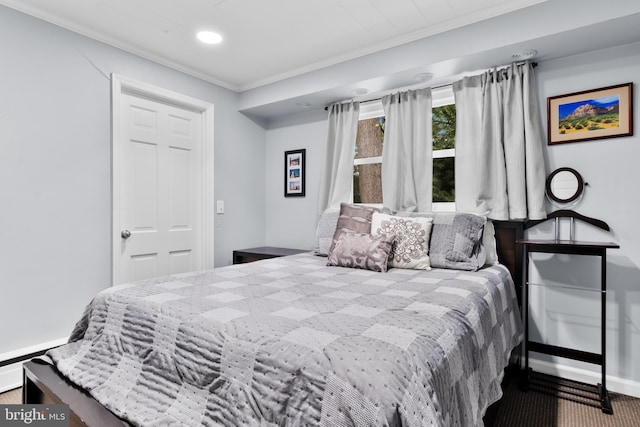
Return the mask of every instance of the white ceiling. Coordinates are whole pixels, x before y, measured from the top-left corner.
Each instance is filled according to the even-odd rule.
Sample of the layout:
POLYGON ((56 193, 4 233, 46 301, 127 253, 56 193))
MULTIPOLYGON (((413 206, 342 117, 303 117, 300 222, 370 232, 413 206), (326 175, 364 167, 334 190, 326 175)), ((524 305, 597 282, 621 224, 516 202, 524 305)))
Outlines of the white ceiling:
POLYGON ((257 0, 0 0, 5 5, 101 41, 236 91, 244 91, 332 65, 494 17, 542 2, 547 0, 257 0), (195 33, 204 29, 219 32, 225 39, 220 45, 204 45, 196 40, 195 33))
POLYGON ((264 127, 278 126, 299 115, 312 119, 325 115, 323 108, 330 103, 353 98, 364 101, 401 88, 446 85, 462 77, 514 62, 513 53, 535 49, 537 53, 533 60, 543 64, 550 60, 588 53, 598 59, 598 50, 633 43, 640 50, 640 0, 608 0, 605 8, 600 0, 181 0, 0 0, 1 4, 238 92, 238 110, 264 127), (195 33, 204 29, 219 31, 225 39, 221 45, 204 45, 196 40, 195 33), (435 79, 418 84, 416 74, 431 72, 435 79), (360 95, 364 87, 370 93, 360 95))

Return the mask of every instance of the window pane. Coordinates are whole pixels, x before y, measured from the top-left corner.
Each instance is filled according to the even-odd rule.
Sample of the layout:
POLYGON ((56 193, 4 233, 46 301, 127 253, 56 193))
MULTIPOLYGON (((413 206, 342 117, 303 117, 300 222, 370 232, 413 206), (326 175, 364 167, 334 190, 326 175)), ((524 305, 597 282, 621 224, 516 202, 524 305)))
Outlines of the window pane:
POLYGON ((454 172, 455 158, 451 157, 445 158, 433 158, 433 202, 455 202, 455 187, 454 172))
MULTIPOLYGON (((354 179, 353 183, 354 203, 382 203, 381 168, 381 163, 354 165, 354 179)), ((385 121, 384 117, 376 117, 371 119, 359 120, 358 125, 357 136, 355 150, 355 158, 360 159, 381 156, 384 134, 384 125, 385 121)))
POLYGON ((355 150, 355 158, 377 157, 382 155, 382 146, 384 134, 384 126, 385 118, 383 117, 370 118, 372 119, 360 120, 358 123, 357 136, 355 150))
POLYGON ((456 115, 455 104, 451 104, 438 107, 432 109, 433 148, 434 150, 449 149, 455 148, 455 135, 456 115))
POLYGON ((381 167, 381 163, 373 163, 375 164, 354 165, 353 191, 354 195, 353 199, 354 203, 382 203, 381 167))
MULTIPOLYGON (((440 150, 455 149, 455 137, 456 115, 455 103, 438 107, 432 108, 433 150, 440 150)), ((442 158, 433 158, 433 202, 455 202, 455 175, 454 171, 455 157, 446 157, 442 158)))

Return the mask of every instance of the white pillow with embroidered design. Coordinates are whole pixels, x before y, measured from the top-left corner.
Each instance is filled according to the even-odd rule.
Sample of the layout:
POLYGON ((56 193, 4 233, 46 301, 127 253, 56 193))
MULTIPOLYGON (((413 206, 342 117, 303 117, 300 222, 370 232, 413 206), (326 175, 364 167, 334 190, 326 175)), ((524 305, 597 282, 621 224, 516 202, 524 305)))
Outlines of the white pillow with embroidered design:
POLYGON ((388 261, 388 267, 429 270, 431 269, 430 260, 428 255, 429 251, 429 242, 433 219, 422 217, 406 217, 394 216, 376 212, 372 215, 371 234, 380 234, 395 235, 395 240, 388 261))

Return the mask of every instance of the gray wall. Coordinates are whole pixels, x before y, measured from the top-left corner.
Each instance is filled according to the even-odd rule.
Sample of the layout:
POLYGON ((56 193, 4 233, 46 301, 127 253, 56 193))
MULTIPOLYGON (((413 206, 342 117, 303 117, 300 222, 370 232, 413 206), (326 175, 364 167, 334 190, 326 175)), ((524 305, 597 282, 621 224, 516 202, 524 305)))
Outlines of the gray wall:
POLYGON ((225 200, 226 213, 215 217, 215 266, 229 265, 233 249, 264 244, 265 202, 263 179, 265 175, 265 130, 238 112, 238 95, 232 92, 4 7, 0 7, 0 223, 0 353, 6 352, 68 336, 84 307, 97 292, 111 284, 111 161, 110 74, 115 73, 213 103, 215 108, 215 198, 225 200))
POLYGON ((265 188, 266 200, 266 241, 268 245, 304 249, 312 249, 317 221, 317 207, 321 168, 325 153, 326 137, 326 111, 296 115, 272 124, 267 132, 267 143, 265 188), (306 148, 306 197, 284 197, 284 151, 306 148))
MULTIPOLYGON (((619 378, 640 382, 640 366, 632 355, 640 353, 640 233, 634 213, 640 209, 637 186, 640 181, 640 136, 634 136, 545 147, 547 172, 565 165, 578 170, 589 184, 583 202, 575 208, 580 213, 607 221, 612 229, 612 233, 601 233, 586 226, 577 228, 577 239, 614 241, 620 243, 621 249, 609 251, 608 277, 609 283, 607 327, 608 373, 619 378)), ((266 244, 305 248, 312 246, 314 232, 319 178, 311 168, 307 177, 307 202, 282 197, 282 151, 293 148, 305 148, 312 162, 318 161, 315 156, 322 156, 325 147, 326 117, 310 120, 308 116, 300 116, 297 122, 294 116, 286 123, 276 123, 267 132, 267 229, 266 244)), ((537 71, 541 110, 546 119, 546 97, 633 81, 640 75, 640 43, 557 60, 540 62, 537 71)), ((533 336, 544 336, 548 342, 575 347, 582 350, 599 352, 599 307, 597 294, 547 291, 535 293, 533 304, 538 304, 532 324, 533 336)), ((597 286, 598 271, 594 258, 586 260, 558 256, 536 259, 533 270, 543 272, 545 282, 576 283, 589 287, 597 286)), ((596 366, 561 360, 563 364, 600 372, 596 366)), ((554 236, 551 227, 543 224, 531 234, 554 236)), ((635 109, 634 120, 640 124, 639 108, 635 109)), ((634 98, 638 99, 637 85, 634 89, 634 98)), ((553 359, 538 357, 549 362, 553 359)))
MULTIPOLYGON (((574 209, 580 213, 606 221, 611 228, 610 234, 585 224, 578 224, 576 228, 576 240, 613 241, 620 245, 620 249, 608 251, 607 278, 608 282, 607 305, 607 372, 613 376, 640 382, 640 366, 637 362, 637 356, 640 352, 640 229, 636 224, 636 213, 640 207, 637 188, 640 181, 640 137, 638 129, 640 110, 637 105, 640 70, 640 42, 629 45, 594 52, 587 54, 541 63, 537 71, 541 102, 546 102, 546 97, 635 81, 633 94, 636 104, 634 115, 635 136, 564 144, 547 147, 548 171, 565 166, 578 170, 588 184, 583 200, 574 209)), ((533 335, 543 337, 550 343, 571 346, 588 351, 600 352, 599 335, 600 309, 598 293, 538 288, 532 297, 537 298, 532 304, 536 309, 533 335)), ((543 283, 565 283, 597 288, 600 271, 595 258, 570 256, 536 256, 532 278, 543 283)), ((531 231, 531 237, 554 236, 550 224, 531 231)), ((571 361, 562 362, 568 365, 598 371, 593 366, 571 361)), ((564 230, 563 238, 568 236, 568 230, 564 230)), ((554 360, 546 357, 539 357, 543 360, 554 360)))

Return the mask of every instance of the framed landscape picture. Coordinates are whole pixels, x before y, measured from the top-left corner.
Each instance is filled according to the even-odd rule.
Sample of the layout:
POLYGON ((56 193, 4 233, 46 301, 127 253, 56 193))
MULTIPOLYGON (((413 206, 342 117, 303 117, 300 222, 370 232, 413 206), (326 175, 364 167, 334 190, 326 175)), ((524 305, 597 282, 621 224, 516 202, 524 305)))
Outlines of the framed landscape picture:
POLYGON ((633 111, 632 92, 633 82, 619 85, 551 97, 547 98, 548 128, 548 145, 554 144, 633 135, 633 111))
POLYGON ((305 159, 306 149, 301 149, 299 150, 285 151, 285 180, 284 197, 305 197, 305 159))

